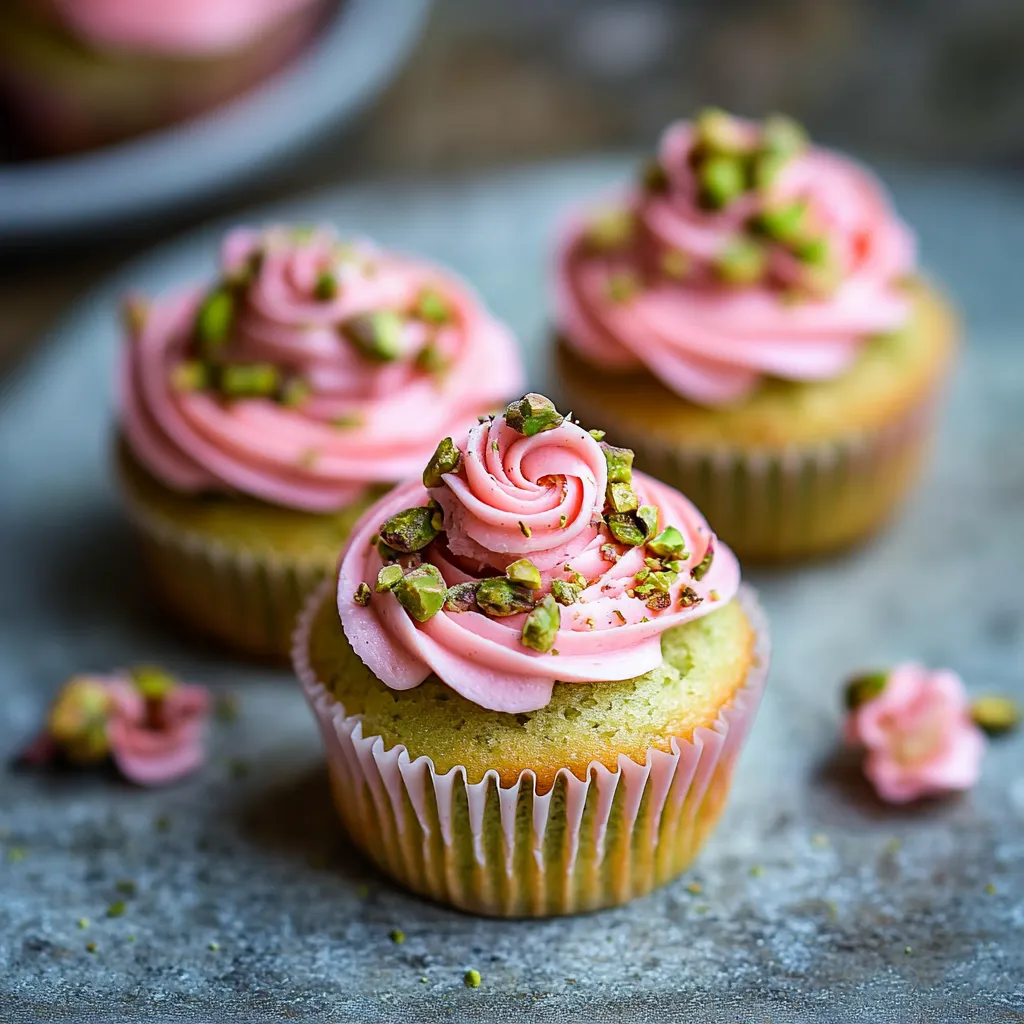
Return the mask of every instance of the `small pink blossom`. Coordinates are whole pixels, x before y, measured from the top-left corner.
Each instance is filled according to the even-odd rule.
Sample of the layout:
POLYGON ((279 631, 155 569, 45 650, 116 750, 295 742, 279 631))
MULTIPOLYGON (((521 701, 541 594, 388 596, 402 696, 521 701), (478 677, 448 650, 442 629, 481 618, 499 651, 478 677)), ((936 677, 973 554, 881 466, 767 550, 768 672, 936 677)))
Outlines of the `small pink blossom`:
POLYGON ((923 797, 970 789, 978 780, 986 743, 983 734, 971 719, 968 700, 961 678, 949 670, 930 671, 916 663, 904 663, 892 669, 878 693, 868 693, 850 709, 845 724, 846 742, 866 749, 863 771, 883 801, 901 804, 923 797))

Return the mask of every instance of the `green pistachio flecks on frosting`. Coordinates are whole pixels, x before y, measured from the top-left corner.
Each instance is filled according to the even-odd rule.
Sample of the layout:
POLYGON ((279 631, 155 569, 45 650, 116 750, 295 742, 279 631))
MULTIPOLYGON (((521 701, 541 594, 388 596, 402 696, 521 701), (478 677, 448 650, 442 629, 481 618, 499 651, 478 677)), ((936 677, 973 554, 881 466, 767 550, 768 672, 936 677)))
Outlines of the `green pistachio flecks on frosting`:
POLYGON ((272 363, 253 363, 251 364, 233 364, 222 367, 218 382, 218 390, 227 397, 235 399, 258 398, 270 398, 281 388, 281 371, 272 363))
POLYGON ((444 474, 457 473, 463 463, 463 455, 450 436, 440 441, 423 472, 422 479, 424 486, 430 488, 442 486, 444 474))
POLYGON ((478 582, 470 581, 457 584, 449 588, 445 600, 444 609, 449 612, 459 613, 478 610, 477 600, 478 582))
POLYGON ((551 593, 557 603, 567 606, 576 603, 583 588, 580 584, 556 578, 552 580, 551 587, 551 593))
POLYGON ((609 483, 631 483, 634 452, 630 449, 617 447, 601 442, 601 446, 607 465, 607 478, 609 483))
POLYGON ((635 512, 625 513, 615 513, 607 517, 608 526, 609 530, 616 541, 627 546, 634 547, 644 544, 652 535, 657 526, 657 509, 653 506, 643 506, 635 512))
POLYGON ((845 688, 844 696, 846 708, 852 710, 878 697, 884 689, 887 683, 889 675, 888 671, 878 671, 869 673, 864 673, 850 679, 845 688))
POLYGON ((736 236, 718 255, 714 263, 715 271, 722 282, 734 286, 745 286, 755 284, 762 280, 767 268, 767 255, 763 247, 755 240, 742 236, 736 236))
POLYGON ((364 357, 379 362, 391 362, 397 360, 402 352, 405 322, 399 312, 385 309, 355 316, 345 321, 341 326, 341 331, 345 338, 351 342, 364 357))
POLYGON ((546 653, 553 647, 560 624, 560 614, 558 605, 553 596, 549 594, 544 597, 528 615, 524 624, 521 637, 522 644, 540 653, 546 653))
POLYGON ((532 588, 504 577, 496 577, 479 581, 476 592, 476 602, 480 611, 491 617, 505 617, 531 610, 535 604, 532 588))
POLYGON ((171 372, 170 382, 174 390, 180 392, 192 392, 206 390, 211 386, 213 377, 210 366, 200 360, 186 360, 176 365, 171 372))
POLYGON ((691 271, 691 259, 686 253, 677 249, 668 249, 660 256, 660 269, 665 276, 676 281, 684 281, 691 271))
POLYGON ((379 571, 375 585, 375 589, 377 593, 383 593, 391 591, 394 587, 404 575, 404 571, 400 565, 392 563, 383 566, 379 571))
POLYGON ((637 296, 642 290, 642 284, 639 278, 633 271, 623 270, 610 274, 606 283, 607 296, 610 301, 617 304, 627 303, 637 296))
POLYGON ((368 606, 371 600, 372 594, 368 584, 361 582, 354 593, 353 598, 356 604, 364 607, 368 606))
POLYGON ((393 587, 391 592, 411 617, 420 622, 427 621, 441 610, 445 602, 447 590, 443 577, 436 567, 428 563, 420 566, 406 573, 393 587))
POLYGON ((430 506, 418 506, 401 511, 392 516, 382 524, 379 531, 381 541, 388 547, 398 552, 409 553, 421 550, 431 543, 441 530, 435 525, 436 508, 430 506))
POLYGON ((766 119, 763 128, 761 145, 763 151, 789 159, 799 154, 807 148, 809 140, 806 132, 798 122, 783 115, 773 114, 766 119))
POLYGON ((218 288, 208 294, 200 305, 196 318, 195 331, 200 348, 205 354, 212 354, 222 349, 230 334, 235 316, 235 297, 228 288, 218 288))
POLYGON ((603 211, 591 218, 585 229, 585 240, 590 249, 596 252, 611 252, 626 246, 632 241, 636 230, 636 218, 630 210, 617 208, 603 211))
POLYGON ((746 191, 747 175, 743 162, 737 157, 715 155, 710 157, 701 165, 698 175, 700 187, 700 196, 702 204, 713 209, 723 209, 746 191))
POLYGON ((295 377, 285 382, 280 391, 278 399, 283 406, 294 408, 301 406, 311 393, 311 387, 305 380, 295 377))
POLYGON ((540 589, 542 585, 542 578, 539 569, 529 560, 524 558, 514 562, 507 567, 506 574, 511 581, 522 584, 535 591, 540 589))
POLYGON ((425 289, 419 296, 416 307, 416 313, 419 318, 429 323, 440 325, 447 323, 451 318, 451 310, 446 300, 438 291, 431 289, 425 289))
POLYGON ((148 700, 159 700, 165 698, 176 689, 177 683, 173 676, 158 667, 150 665, 133 667, 130 674, 132 682, 135 688, 148 700))
POLYGON ((706 108, 699 113, 695 123, 695 140, 697 147, 709 153, 733 156, 741 155, 749 151, 749 144, 741 125, 732 115, 718 108, 706 108))
POLYGON ((638 499, 630 484, 625 482, 613 482, 608 484, 607 491, 607 502, 613 512, 620 513, 635 511, 638 507, 638 499))
POLYGON ((672 526, 668 526, 648 542, 648 549, 655 555, 661 558, 682 558, 685 554, 685 541, 679 530, 672 526))
POLYGON ((773 240, 787 246, 799 245, 806 237, 808 212, 807 202, 798 201, 780 205, 769 206, 760 213, 755 221, 755 227, 762 233, 773 240))
POLYGON ((702 580, 712 565, 715 551, 713 534, 708 539, 708 544, 704 555, 700 563, 691 569, 690 575, 693 579, 698 581, 702 580))
POLYGON ((445 355, 436 341, 432 339, 425 344, 417 354, 415 361, 416 368, 421 371, 434 374, 442 374, 451 364, 451 359, 445 355))
POLYGON ((522 398, 509 404, 505 411, 506 424, 512 429, 526 436, 533 436, 544 431, 555 429, 562 425, 564 419, 549 398, 535 393, 529 393, 522 398))
POLYGON ((320 272, 317 278, 314 289, 314 297, 320 301, 329 301, 337 297, 339 290, 337 278, 331 271, 325 270, 320 272))

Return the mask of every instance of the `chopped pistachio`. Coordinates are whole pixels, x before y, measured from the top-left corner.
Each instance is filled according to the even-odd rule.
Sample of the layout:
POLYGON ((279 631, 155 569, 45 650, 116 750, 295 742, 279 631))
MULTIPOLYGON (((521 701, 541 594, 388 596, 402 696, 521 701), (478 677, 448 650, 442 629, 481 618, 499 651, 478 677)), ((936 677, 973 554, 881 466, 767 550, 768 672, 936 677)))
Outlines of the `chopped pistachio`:
POLYGON ((429 373, 440 374, 448 368, 451 361, 443 352, 435 339, 430 339, 420 350, 415 359, 415 365, 418 370, 429 373))
POLYGON ((409 553, 423 549, 435 539, 439 532, 433 522, 436 509, 429 506, 419 506, 403 510, 393 515, 381 525, 379 532, 382 541, 393 550, 404 553, 409 553))
POLYGON ((522 398, 509 404, 505 411, 505 419, 508 426, 519 433, 529 437, 544 431, 555 429, 561 426, 565 418, 559 413, 551 400, 540 394, 528 393, 522 398))
POLYGON ((396 563, 392 563, 384 566, 379 570, 374 590, 378 593, 384 593, 390 591, 398 582, 404 574, 402 567, 396 563))
POLYGON ((672 602, 669 594, 661 591, 656 591, 647 597, 645 604, 650 610, 658 611, 666 609, 670 607, 672 602))
POLYGON ((884 670, 861 674, 850 679, 845 688, 844 699, 847 709, 852 710, 878 697, 884 689, 888 681, 889 673, 884 670))
POLYGON ((794 246, 794 253, 801 261, 814 267, 824 267, 829 263, 831 251, 828 239, 824 237, 805 239, 794 246))
POLYGON ((524 624, 521 637, 521 644, 541 653, 545 653, 552 649, 560 624, 560 613, 558 604, 550 593, 544 597, 528 615, 524 624))
POLYGON ((89 923, 88 919, 84 917, 80 917, 77 922, 77 926, 79 930, 83 930, 89 927, 89 923))
POLYGON ((457 584, 448 589, 444 606, 444 611, 459 613, 477 610, 477 596, 478 583, 471 581, 457 584))
POLYGON ((188 360, 177 364, 171 372, 171 385, 177 392, 189 392, 205 390, 210 387, 212 378, 211 369, 208 364, 198 360, 188 360))
POLYGON ((620 513, 635 511, 638 507, 638 499, 630 484, 625 482, 610 482, 606 490, 607 502, 613 512, 620 513))
POLYGON ((641 183, 644 190, 649 193, 662 193, 668 190, 671 181, 665 169, 657 159, 651 159, 644 164, 641 174, 641 183))
POLYGON ((126 910, 126 902, 122 900, 110 904, 106 912, 106 916, 109 918, 115 918, 123 916, 126 910))
POLYGON ((731 156, 712 155, 699 168, 700 201, 703 205, 712 209, 723 209, 745 192, 746 186, 746 173, 743 162, 739 159, 731 156))
POLYGON ((606 291, 608 299, 612 302, 618 304, 629 302, 643 289, 640 280, 634 272, 627 270, 610 273, 606 283, 606 291))
POLYGON ((396 361, 401 356, 404 327, 404 320, 398 312, 386 309, 358 315, 346 320, 341 326, 341 332, 359 351, 366 358, 381 362, 396 361))
POLYGON ((539 590, 542 585, 542 578, 539 569, 529 560, 524 558, 516 561, 509 565, 506 570, 507 577, 514 582, 523 584, 533 590, 539 590))
POLYGON ((994 883, 990 883, 985 884, 984 891, 987 895, 992 895, 996 894, 998 890, 994 883))
POLYGON ((235 313, 235 297, 229 289, 221 287, 212 291, 205 297, 198 310, 195 326, 196 336, 204 353, 208 355, 222 348, 232 329, 235 313))
POLYGON ((702 603, 703 598, 698 595, 697 592, 688 586, 684 586, 681 590, 679 596, 679 603, 682 608, 694 607, 702 603))
POLYGON ((85 946, 86 951, 93 954, 97 952, 98 948, 97 944, 93 941, 89 941, 85 946))
POLYGON ((768 152, 756 155, 751 166, 751 177, 754 188, 763 193, 767 191, 774 185, 783 169, 788 162, 788 158, 780 154, 768 152))
POLYGON ((633 547, 643 544, 646 538, 643 528, 634 513, 614 513, 607 517, 608 527, 612 535, 619 543, 633 547))
POLYGON ((697 117, 695 125, 695 141, 697 146, 708 152, 735 156, 745 153, 749 148, 749 143, 743 127, 736 118, 721 109, 715 108, 704 108, 697 117))
POLYGON ((760 878, 763 874, 763 868, 759 865, 756 864, 751 866, 748 873, 750 877, 755 878, 760 878))
POLYGON ((425 487, 438 487, 443 484, 443 475, 458 472, 463 462, 463 455, 450 436, 440 441, 423 472, 422 481, 425 487))
POLYGON ((644 532, 644 540, 647 541, 652 537, 657 529, 659 513, 657 507, 649 505, 641 506, 635 513, 644 532))
POLYGON ((972 719, 984 732, 994 736, 1012 731, 1020 725, 1022 715, 1020 706, 1012 697, 1002 695, 993 694, 982 696, 971 702, 970 709, 972 719))
POLYGON ((479 988, 482 980, 480 972, 474 969, 468 969, 464 975, 464 983, 466 987, 473 988, 479 988))
POLYGON ((447 301, 437 290, 427 288, 421 293, 416 304, 416 313, 419 318, 430 323, 440 325, 447 323, 451 317, 451 310, 447 301))
POLYGON ((559 528, 563 529, 567 526, 568 518, 566 514, 561 514, 559 518, 559 528))
POLYGON ((325 269, 320 272, 317 278, 314 289, 314 297, 320 301, 330 301, 337 297, 339 291, 337 278, 333 272, 325 269))
POLYGON ((127 896, 132 896, 136 895, 137 889, 136 883, 129 879, 120 879, 115 884, 115 889, 120 893, 127 896))
POLYGON ((713 535, 708 537, 708 543, 703 557, 700 563, 692 568, 690 574, 692 578, 698 581, 702 580, 711 567, 715 552, 714 538, 713 535))
POLYGON ((306 381, 300 378, 295 377, 286 381, 281 390, 279 396, 280 403, 287 407, 297 407, 303 404, 311 392, 311 387, 306 381))
POLYGON ((808 146, 808 138, 806 132, 798 122, 783 115, 773 114, 766 119, 762 134, 761 145, 764 151, 787 159, 797 155, 808 146))
POLYGON ((659 262, 660 268, 664 276, 676 281, 684 280, 689 275, 691 268, 691 260, 687 254, 677 249, 668 249, 662 255, 659 262))
POLYGON ((605 560, 613 563, 617 562, 621 557, 621 553, 615 545, 611 543, 607 543, 600 546, 600 554, 605 560))
POLYGON ((568 606, 577 602, 582 589, 579 584, 556 578, 552 580, 551 587, 551 593, 557 603, 568 606))
POLYGON ((338 429, 351 429, 361 426, 364 422, 362 417, 357 414, 348 414, 335 417, 330 421, 332 426, 338 429))
POLYGON ((679 530, 672 526, 668 526, 648 542, 647 547, 653 554, 662 558, 669 557, 679 558, 685 554, 685 541, 679 530))
POLYGON ((524 537, 530 538, 532 534, 532 530, 530 526, 526 524, 522 521, 519 521, 518 525, 520 530, 524 537))
POLYGON ((601 446, 607 465, 607 478, 609 483, 630 483, 632 479, 632 468, 634 453, 630 448, 619 448, 602 442, 601 446))
POLYGON ((490 617, 505 617, 531 610, 535 604, 532 588, 503 577, 483 579, 477 586, 476 595, 476 602, 479 609, 490 617))
POLYGON ((379 554, 382 560, 386 563, 396 562, 401 557, 402 553, 389 546, 378 538, 376 545, 379 554))
POLYGON ((389 938, 394 944, 399 945, 404 943, 406 937, 404 932, 399 929, 392 929, 389 933, 389 938))
POLYGON ((413 618, 420 622, 424 622, 440 611, 445 602, 447 591, 442 575, 436 567, 430 564, 425 564, 405 574, 392 588, 392 592, 400 603, 413 618))
MULTIPOLYGON (((371 591, 368 585, 364 582, 360 582, 353 596, 354 602, 358 605, 364 607, 368 606, 371 600, 371 591)), ((399 570, 400 575, 401 573, 400 567, 399 570)))
POLYGON ((651 571, 647 577, 648 585, 652 586, 657 592, 667 593, 678 579, 678 574, 670 571, 663 571, 651 571))
POLYGON ((218 386, 219 391, 227 397, 238 399, 269 397, 275 394, 281 386, 281 371, 272 363, 253 363, 251 364, 233 364, 224 366, 221 371, 218 386))
POLYGON ((597 252, 609 252, 622 248, 631 242, 635 233, 636 221, 634 214, 629 209, 610 209, 595 215, 588 224, 585 231, 585 239, 588 247, 597 252))
POLYGON ((771 206, 761 212, 755 220, 755 225, 758 230, 771 239, 784 245, 797 245, 804 239, 807 228, 807 216, 808 208, 806 202, 798 201, 782 205, 771 206))
POLYGON ((727 284, 739 286, 755 284, 763 278, 767 264, 767 258, 763 247, 752 239, 739 236, 730 241, 718 255, 714 264, 716 272, 721 280, 727 284))
POLYGON ((216 952, 220 950, 220 944, 216 941, 210 941, 208 944, 208 949, 213 952, 216 952))
POLYGON ((619 625, 624 625, 628 622, 625 616, 618 608, 613 609, 613 613, 619 621, 619 625))
POLYGON ((173 676, 158 667, 150 665, 144 665, 133 668, 130 673, 133 685, 146 700, 160 700, 165 698, 176 689, 177 683, 173 676))
POLYGON ((605 431, 597 429, 592 429, 587 432, 598 442, 603 440, 606 435, 605 431))

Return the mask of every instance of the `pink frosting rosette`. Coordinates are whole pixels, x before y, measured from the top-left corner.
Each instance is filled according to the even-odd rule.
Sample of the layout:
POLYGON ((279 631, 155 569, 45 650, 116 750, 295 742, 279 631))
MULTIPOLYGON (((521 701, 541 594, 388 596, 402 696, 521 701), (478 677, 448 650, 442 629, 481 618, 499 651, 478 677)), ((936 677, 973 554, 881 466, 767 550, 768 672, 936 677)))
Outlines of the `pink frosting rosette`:
POLYGON ((892 210, 882 186, 865 168, 837 154, 808 146, 797 126, 783 118, 771 119, 762 127, 709 110, 695 123, 674 123, 663 133, 657 162, 646 177, 644 186, 614 201, 607 212, 591 219, 573 218, 561 236, 556 273, 556 319, 565 341, 589 362, 612 371, 645 367, 679 395, 699 404, 717 407, 742 400, 767 376, 802 382, 834 378, 849 368, 867 338, 903 327, 909 315, 909 301, 900 284, 915 265, 914 237, 892 210))
POLYGON ((483 707, 508 712, 533 711, 548 704, 555 681, 588 684, 633 678, 661 665, 661 636, 666 630, 701 617, 733 598, 739 585, 739 565, 730 550, 718 542, 697 509, 678 492, 632 469, 632 452, 601 444, 595 436, 557 413, 547 400, 532 394, 470 430, 467 440, 442 442, 419 482, 409 483, 389 493, 364 516, 352 534, 341 561, 337 597, 342 625, 353 648, 375 675, 395 690, 416 687, 433 673, 453 689, 483 707))
POLYGON ((179 492, 227 491, 250 495, 275 504, 312 512, 332 512, 354 500, 371 485, 393 483, 421 470, 439 437, 458 429, 472 416, 496 407, 522 387, 522 371, 512 335, 454 275, 419 260, 374 248, 369 243, 342 244, 328 228, 305 231, 276 228, 261 232, 241 229, 228 234, 222 253, 221 281, 210 291, 192 290, 137 309, 134 333, 123 360, 122 425, 131 451, 156 478, 179 492))
POLYGON ((244 46, 292 14, 317 4, 320 0, 30 0, 33 5, 77 36, 96 46, 159 53, 202 55, 227 51, 244 46))
POLYGON ((970 789, 978 780, 986 745, 983 733, 973 721, 967 695, 960 677, 949 670, 930 671, 917 663, 904 663, 885 673, 863 676, 852 681, 847 688, 848 712, 844 727, 847 743, 865 750, 864 772, 882 799, 892 803, 903 803, 926 797, 970 789))

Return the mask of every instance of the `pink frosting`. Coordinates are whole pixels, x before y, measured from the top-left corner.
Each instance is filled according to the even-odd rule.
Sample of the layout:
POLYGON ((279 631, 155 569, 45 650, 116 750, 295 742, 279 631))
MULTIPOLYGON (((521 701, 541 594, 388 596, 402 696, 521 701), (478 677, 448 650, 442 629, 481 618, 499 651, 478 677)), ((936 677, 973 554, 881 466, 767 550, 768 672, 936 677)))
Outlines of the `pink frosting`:
POLYGON ((620 547, 617 561, 601 550, 610 538, 600 518, 605 498, 607 467, 601 447, 588 432, 567 421, 560 427, 528 438, 510 429, 502 416, 473 428, 461 445, 465 463, 458 473, 445 475, 443 485, 428 492, 420 483, 409 483, 390 493, 362 517, 342 556, 337 602, 343 627, 352 646, 372 672, 394 689, 414 688, 433 673, 465 697, 486 708, 509 712, 533 711, 549 703, 554 682, 591 683, 630 679, 662 664, 660 637, 666 630, 704 615, 736 595, 740 567, 729 549, 716 542, 705 520, 682 494, 635 471, 632 484, 641 502, 659 508, 659 529, 674 525, 684 537, 688 559, 671 591, 671 605, 657 612, 629 593, 644 562, 644 547, 620 547), (353 597, 361 581, 373 585, 383 561, 370 540, 386 518, 405 508, 426 502, 431 496, 442 505, 446 535, 427 549, 427 557, 441 572, 448 586, 501 573, 513 562, 526 556, 541 572, 544 592, 553 578, 572 579, 571 572, 581 573, 589 582, 576 603, 559 607, 561 621, 552 652, 541 654, 520 643, 525 614, 496 619, 477 612, 440 612, 422 624, 411 619, 392 594, 375 595, 364 608, 353 597), (699 565, 712 544, 712 564, 701 580, 691 579, 690 568, 699 565), (693 590, 688 606, 679 601, 685 586, 693 590))
MULTIPOLYGON (((915 265, 914 237, 891 209, 881 185, 866 169, 834 153, 811 147, 789 161, 766 195, 749 191, 720 211, 707 211, 697 203, 697 188, 690 160, 695 135, 689 122, 669 126, 660 145, 660 164, 669 178, 666 192, 634 193, 619 201, 638 217, 637 242, 611 254, 595 252, 586 243, 583 219, 573 219, 560 240, 556 273, 556 321, 567 342, 591 363, 613 371, 646 367, 680 396, 701 404, 715 406, 741 401, 766 375, 803 382, 837 377, 849 367, 867 337, 902 327, 909 314, 908 302, 897 283, 915 265), (795 302, 789 289, 802 283, 805 272, 796 258, 773 246, 766 283, 740 288, 718 285, 709 267, 764 204, 805 199, 814 221, 826 237, 837 263, 839 283, 828 295, 808 295, 795 302), (610 275, 625 271, 641 275, 644 288, 628 302, 611 300, 608 285, 610 275), (666 251, 681 253, 690 268, 682 281, 672 280, 656 270, 666 251)), ((753 140, 755 127, 745 125, 753 140)))
POLYGON ((225 51, 244 46, 289 15, 319 0, 37 0, 37 5, 79 37, 98 46, 164 53, 200 55, 225 51))
POLYGON ((902 803, 929 796, 970 789, 979 779, 981 762, 986 746, 984 736, 970 717, 969 703, 960 677, 948 670, 929 671, 919 664, 907 663, 894 667, 879 695, 851 710, 844 727, 848 742, 867 749, 864 772, 884 801, 902 803))
POLYGON ((238 273, 261 248, 265 254, 240 306, 228 351, 230 359, 243 362, 270 362, 307 382, 312 392, 298 408, 264 398, 224 402, 208 392, 184 392, 172 386, 173 369, 186 358, 202 293, 198 289, 153 304, 142 329, 127 347, 123 363, 122 426, 132 452, 156 477, 175 490, 189 493, 213 490, 241 492, 275 504, 315 512, 332 512, 353 501, 371 484, 395 482, 421 472, 440 437, 463 427, 471 417, 500 405, 523 386, 522 370, 513 338, 458 278, 429 264, 363 244, 342 248, 329 230, 321 229, 301 238, 283 228, 263 233, 237 229, 224 242, 222 261, 225 278, 238 273), (444 297, 453 316, 435 331, 415 318, 406 322, 401 356, 395 362, 377 363, 365 359, 338 333, 341 322, 360 313, 409 307, 428 288, 444 297), (430 339, 447 362, 442 374, 417 368, 416 355, 430 339), (319 274, 329 268, 338 280, 337 297, 323 302, 313 295, 319 274))

